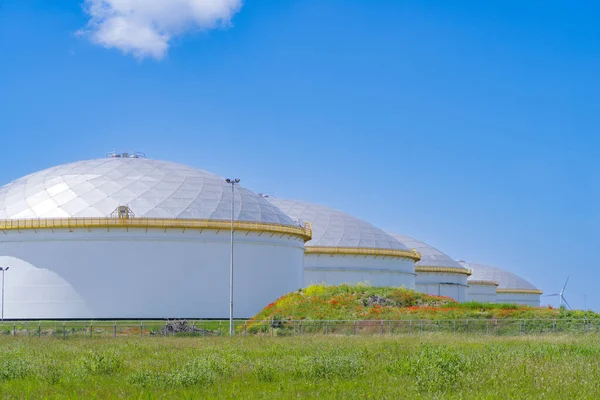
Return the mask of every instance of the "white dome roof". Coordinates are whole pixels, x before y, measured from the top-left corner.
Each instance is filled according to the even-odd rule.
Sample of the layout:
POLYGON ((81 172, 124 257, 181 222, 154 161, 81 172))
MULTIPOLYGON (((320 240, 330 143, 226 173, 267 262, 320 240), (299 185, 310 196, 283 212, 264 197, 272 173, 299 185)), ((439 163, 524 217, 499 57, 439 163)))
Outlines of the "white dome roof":
POLYGON ((498 289, 513 290, 539 290, 539 289, 524 279, 512 273, 502 269, 488 265, 473 263, 469 263, 462 261, 458 261, 461 265, 472 270, 472 274, 467 281, 490 281, 499 283, 498 289))
MULTIPOLYGON (((118 206, 127 205, 137 217, 156 218, 207 219, 226 220, 231 218, 231 186, 218 176, 204 171, 179 164, 142 158, 103 158, 60 165, 23 177, 0 188, 0 219, 23 219, 89 217, 109 217, 118 206)), ((260 196, 247 189, 236 186, 234 214, 237 220, 298 226, 291 218, 260 196)))
POLYGON ((410 249, 414 249, 421 254, 421 259, 414 265, 417 267, 433 267, 454 268, 458 268, 467 271, 467 269, 462 266, 456 261, 444 253, 433 247, 425 243, 408 236, 390 233, 393 237, 410 249))
POLYGON ((312 238, 305 246, 324 247, 367 248, 405 250, 409 250, 407 247, 382 230, 367 222, 343 212, 318 205, 299 201, 268 197, 268 200, 293 218, 303 222, 310 222, 312 226, 312 238))

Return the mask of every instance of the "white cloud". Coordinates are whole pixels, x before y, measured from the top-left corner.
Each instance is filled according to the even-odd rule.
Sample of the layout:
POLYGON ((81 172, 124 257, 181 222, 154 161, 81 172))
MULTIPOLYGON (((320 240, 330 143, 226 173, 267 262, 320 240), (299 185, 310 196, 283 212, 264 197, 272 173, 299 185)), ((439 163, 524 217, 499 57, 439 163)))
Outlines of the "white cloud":
POLYGON ((171 39, 191 29, 210 29, 229 25, 232 17, 242 7, 242 0, 84 0, 85 11, 90 17, 88 24, 80 33, 88 37, 94 42, 108 48, 116 48, 126 53, 130 53, 139 58, 151 57, 157 59, 163 58, 167 53, 171 39))

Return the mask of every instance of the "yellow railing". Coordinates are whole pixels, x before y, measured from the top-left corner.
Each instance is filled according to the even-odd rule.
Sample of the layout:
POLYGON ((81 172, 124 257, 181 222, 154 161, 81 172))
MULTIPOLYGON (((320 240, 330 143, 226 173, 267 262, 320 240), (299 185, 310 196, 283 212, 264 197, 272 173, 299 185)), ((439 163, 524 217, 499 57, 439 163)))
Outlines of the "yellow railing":
POLYGON ((537 294, 541 295, 543 293, 541 290, 535 289, 497 289, 496 291, 497 293, 510 294, 537 294))
MULTIPOLYGON (((48 219, 16 219, 0 220, 0 231, 17 230, 94 228, 139 228, 146 229, 150 228, 171 229, 202 229, 225 230, 231 228, 231 222, 226 220, 188 219, 135 218, 122 219, 118 218, 50 218, 48 219)), ((312 227, 308 222, 303 226, 297 226, 269 223, 234 221, 234 229, 245 231, 295 235, 300 237, 306 242, 312 238, 312 227)))
POLYGON ((468 283, 470 285, 484 285, 495 286, 499 286, 499 283, 495 281, 485 280, 468 280, 467 284, 468 283))
POLYGON ((414 250, 385 249, 371 248, 334 247, 320 246, 306 246, 306 254, 340 255, 353 255, 376 256, 397 257, 402 258, 406 258, 418 261, 420 260, 421 254, 414 250))
POLYGON ((420 273, 418 272, 425 273, 441 273, 458 274, 470 276, 472 273, 470 270, 462 268, 456 267, 448 267, 426 266, 415 266, 415 272, 420 273))

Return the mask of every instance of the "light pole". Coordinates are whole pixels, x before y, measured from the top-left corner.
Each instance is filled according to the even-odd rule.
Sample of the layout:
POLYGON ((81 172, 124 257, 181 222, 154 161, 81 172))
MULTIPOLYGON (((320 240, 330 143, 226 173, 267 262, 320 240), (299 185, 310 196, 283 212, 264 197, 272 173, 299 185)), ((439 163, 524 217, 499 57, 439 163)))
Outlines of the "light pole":
POLYGON ((5 272, 9 270, 9 267, 0 267, 0 271, 2 272, 2 287, 1 285, 2 290, 1 297, 2 301, 1 312, 1 320, 3 323, 4 319, 4 302, 5 304, 4 297, 4 290, 5 286, 4 284, 5 278, 4 276, 5 272))
POLYGON ((229 321, 230 327, 229 326, 230 336, 234 336, 233 311, 233 274, 234 252, 234 191, 235 184, 239 184, 240 180, 239 178, 231 179, 227 178, 226 182, 231 185, 231 193, 232 197, 231 202, 231 230, 230 253, 230 272, 229 276, 230 280, 230 298, 229 317, 229 321))

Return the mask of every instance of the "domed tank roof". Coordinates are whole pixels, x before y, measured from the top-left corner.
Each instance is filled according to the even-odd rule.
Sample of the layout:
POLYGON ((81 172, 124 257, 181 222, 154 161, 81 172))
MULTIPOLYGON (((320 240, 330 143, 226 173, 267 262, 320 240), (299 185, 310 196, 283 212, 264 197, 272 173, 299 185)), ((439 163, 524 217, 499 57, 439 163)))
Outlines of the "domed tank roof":
POLYGON ((472 274, 467 281, 489 281, 498 283, 498 290, 511 290, 520 291, 524 290, 529 291, 539 291, 539 289, 529 282, 515 274, 499 268, 487 265, 467 262, 463 261, 458 261, 461 265, 472 270, 472 274))
POLYGON ((302 222, 310 222, 312 226, 312 239, 305 245, 309 247, 333 247, 390 249, 407 251, 409 249, 390 235, 373 225, 365 221, 343 212, 323 206, 300 201, 289 200, 273 197, 266 197, 269 201, 293 218, 302 222))
POLYGON ((421 260, 414 265, 417 267, 425 267, 456 268, 460 270, 468 271, 469 270, 458 263, 458 262, 439 250, 425 243, 411 237, 393 233, 389 234, 410 249, 414 249, 421 254, 421 260))
MULTIPOLYGON (((231 186, 221 177, 196 168, 174 163, 143 158, 102 158, 61 165, 37 172, 14 181, 0 188, 0 219, 36 219, 40 218, 109 217, 118 206, 128 206, 136 217, 178 219, 205 219, 226 220, 231 218, 231 186)), ((298 226, 293 220, 275 206, 250 190, 236 186, 234 213, 236 220, 298 226)))

